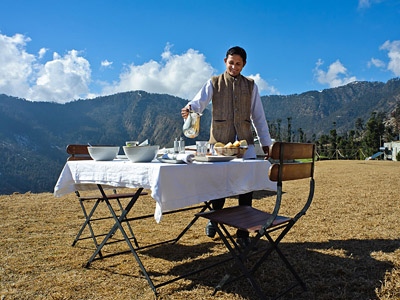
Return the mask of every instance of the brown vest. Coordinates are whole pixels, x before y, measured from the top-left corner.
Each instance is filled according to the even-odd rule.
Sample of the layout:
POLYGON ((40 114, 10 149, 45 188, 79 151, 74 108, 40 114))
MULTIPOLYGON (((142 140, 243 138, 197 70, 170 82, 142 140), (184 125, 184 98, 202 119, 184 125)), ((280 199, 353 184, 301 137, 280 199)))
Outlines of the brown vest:
POLYGON ((211 80, 213 88, 212 107, 212 122, 210 132, 210 145, 218 142, 227 143, 245 139, 248 144, 254 144, 254 140, 252 132, 252 126, 250 118, 251 112, 251 98, 254 85, 254 81, 240 75, 235 79, 226 72, 220 75, 212 77, 211 80))

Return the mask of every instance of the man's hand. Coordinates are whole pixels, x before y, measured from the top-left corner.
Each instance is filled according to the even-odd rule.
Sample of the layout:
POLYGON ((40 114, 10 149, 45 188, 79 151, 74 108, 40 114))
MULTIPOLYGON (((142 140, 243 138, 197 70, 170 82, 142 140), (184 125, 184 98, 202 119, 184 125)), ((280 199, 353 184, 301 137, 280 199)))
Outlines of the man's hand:
POLYGON ((185 107, 181 109, 181 115, 183 119, 187 119, 189 114, 190 109, 190 105, 187 107, 186 105, 185 107))
POLYGON ((268 160, 269 158, 269 146, 264 146, 262 147, 264 154, 265 152, 265 158, 263 159, 268 160))

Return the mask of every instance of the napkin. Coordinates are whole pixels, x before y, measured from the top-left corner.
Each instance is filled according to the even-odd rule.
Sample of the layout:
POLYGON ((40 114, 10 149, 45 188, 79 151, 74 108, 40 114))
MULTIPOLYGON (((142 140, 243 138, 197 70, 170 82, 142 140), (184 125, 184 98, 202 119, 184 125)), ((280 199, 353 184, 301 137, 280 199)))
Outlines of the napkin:
POLYGON ((146 140, 139 144, 139 146, 145 146, 149 145, 148 140, 147 138, 146 140))
POLYGON ((194 159, 195 155, 192 153, 181 153, 177 154, 171 153, 166 153, 162 155, 162 158, 165 159, 177 160, 181 160, 188 164, 192 163, 194 159))

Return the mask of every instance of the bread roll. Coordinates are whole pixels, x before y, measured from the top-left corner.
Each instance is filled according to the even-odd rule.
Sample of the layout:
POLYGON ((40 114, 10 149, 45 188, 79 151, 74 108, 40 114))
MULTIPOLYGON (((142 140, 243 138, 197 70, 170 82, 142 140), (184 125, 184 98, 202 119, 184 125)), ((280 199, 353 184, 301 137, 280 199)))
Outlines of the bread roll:
POLYGON ((242 144, 238 141, 235 141, 233 144, 234 147, 238 147, 242 144))
POLYGON ((228 148, 230 148, 234 145, 230 142, 228 143, 223 147, 228 148))

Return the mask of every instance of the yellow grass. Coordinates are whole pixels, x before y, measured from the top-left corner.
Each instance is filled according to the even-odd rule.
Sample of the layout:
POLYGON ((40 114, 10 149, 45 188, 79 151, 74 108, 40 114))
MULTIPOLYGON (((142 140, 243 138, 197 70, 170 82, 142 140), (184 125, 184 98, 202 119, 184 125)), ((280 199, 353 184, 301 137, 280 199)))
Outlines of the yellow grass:
MULTIPOLYGON (((282 299, 400 299, 400 204, 399 195, 400 163, 384 161, 323 161, 316 164, 316 191, 314 201, 306 216, 301 219, 281 243, 281 248, 288 256, 308 286, 308 291, 303 292, 298 287, 282 299)), ((89 269, 84 267, 94 249, 93 242, 89 240, 79 241, 75 247, 70 246, 84 218, 74 194, 55 199, 51 193, 0 195, 1 222, 0 265, 1 299, 156 299, 139 269, 133 255, 129 253, 94 261, 89 269)), ((210 239, 204 235, 205 220, 199 220, 177 245, 165 245, 140 251, 141 258, 156 283, 227 256, 226 251, 218 238, 210 239)), ((159 288, 159 299, 257 299, 246 279, 227 286, 215 296, 211 296, 214 286, 224 274, 223 268, 219 267, 159 288)), ((134 230, 141 245, 175 236, 190 219, 194 212, 166 216, 159 225, 152 218, 134 222, 134 230)), ((274 294, 282 284, 292 279, 275 255, 263 266, 258 275, 263 281, 263 288, 270 294, 274 294)), ((140 199, 131 214, 154 213, 154 200, 147 196, 140 199)), ((274 198, 267 193, 257 191, 253 206, 270 208, 274 198)), ((293 183, 288 183, 284 188, 287 199, 294 200, 305 192, 293 183)), ((128 250, 126 243, 119 243, 104 248, 104 254, 119 250, 128 250)), ((98 231, 106 231, 112 225, 107 220, 94 228, 98 231)), ((281 209, 286 213, 296 207, 285 203, 281 209)), ((237 199, 228 199, 227 205, 237 204, 237 199)), ((104 204, 98 214, 108 214, 104 204)))

